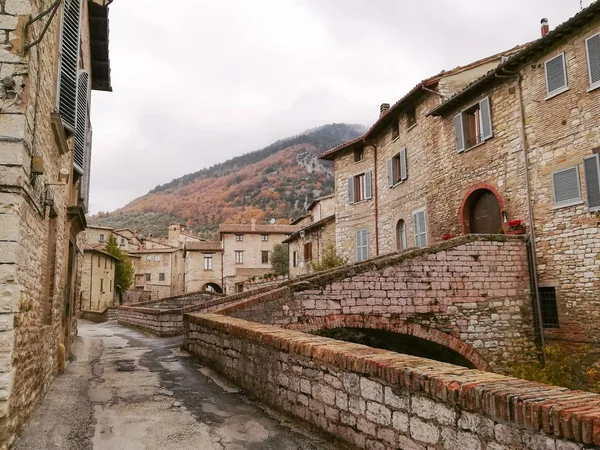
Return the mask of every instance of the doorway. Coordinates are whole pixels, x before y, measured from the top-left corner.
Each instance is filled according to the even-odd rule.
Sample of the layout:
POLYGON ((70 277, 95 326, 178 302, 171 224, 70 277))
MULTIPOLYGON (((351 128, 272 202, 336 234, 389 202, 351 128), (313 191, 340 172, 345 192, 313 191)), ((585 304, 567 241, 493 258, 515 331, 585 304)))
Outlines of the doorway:
POLYGON ((502 217, 500 204, 495 193, 487 189, 478 189, 470 194, 466 201, 463 213, 463 219, 465 223, 465 228, 467 233, 476 234, 497 234, 502 232, 502 217))

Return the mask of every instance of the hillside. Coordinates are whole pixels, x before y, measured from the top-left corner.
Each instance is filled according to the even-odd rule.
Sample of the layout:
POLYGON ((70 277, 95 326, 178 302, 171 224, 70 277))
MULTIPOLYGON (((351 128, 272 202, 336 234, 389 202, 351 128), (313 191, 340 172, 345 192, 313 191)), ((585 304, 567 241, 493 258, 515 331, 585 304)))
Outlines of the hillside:
POLYGON ((89 224, 135 229, 144 234, 165 235, 168 224, 173 221, 185 222, 195 231, 206 237, 211 237, 222 222, 242 223, 254 218, 260 221, 276 218, 292 218, 302 214, 308 204, 314 197, 333 192, 333 174, 331 162, 318 160, 318 155, 324 151, 353 138, 365 131, 360 125, 331 124, 307 131, 299 135, 278 141, 262 149, 233 158, 227 161, 173 180, 168 183, 155 187, 147 194, 111 213, 101 213, 88 219, 89 224))

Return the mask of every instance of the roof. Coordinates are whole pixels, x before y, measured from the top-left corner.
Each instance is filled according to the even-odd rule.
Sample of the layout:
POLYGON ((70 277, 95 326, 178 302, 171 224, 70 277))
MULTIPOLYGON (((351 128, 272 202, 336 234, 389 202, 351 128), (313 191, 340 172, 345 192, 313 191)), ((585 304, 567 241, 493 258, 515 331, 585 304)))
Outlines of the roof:
POLYGON ((316 198, 311 202, 307 208, 307 211, 311 210, 316 204, 323 200, 324 200, 335 197, 335 194, 333 193, 331 194, 330 194, 322 196, 316 198))
POLYGON ((103 255, 111 258, 117 261, 121 260, 117 257, 107 252, 102 248, 99 248, 99 246, 85 246, 84 248, 84 252, 96 253, 103 254, 103 255))
POLYGON ((111 74, 109 54, 109 25, 108 16, 109 10, 108 6, 111 2, 105 2, 102 5, 94 2, 88 2, 90 39, 92 89, 102 91, 112 91, 111 80, 111 74))
POLYGON ((281 242, 286 243, 290 243, 295 240, 299 237, 301 232, 303 231, 305 232, 322 227, 328 222, 335 219, 335 215, 331 215, 309 225, 294 233, 283 241, 281 242))
POLYGON ((222 251, 222 241, 200 241, 198 242, 187 242, 185 245, 185 251, 222 251))
POLYGON ((323 159, 333 160, 335 155, 341 151, 364 145, 365 140, 386 127, 399 112, 406 108, 417 98, 429 89, 437 85, 441 79, 473 68, 482 65, 499 58, 507 53, 516 51, 525 46, 518 46, 512 49, 492 55, 468 64, 464 66, 459 66, 448 71, 443 71, 429 78, 422 81, 415 86, 404 96, 393 105, 384 113, 377 120, 366 133, 356 138, 324 152, 319 158, 323 159))
POLYGON ((255 233, 266 234, 274 234, 278 233, 283 234, 290 234, 299 230, 300 227, 296 225, 287 225, 277 224, 269 225, 235 224, 221 224, 220 229, 220 233, 246 233, 251 234, 255 233))
POLYGON ((600 13, 600 1, 596 1, 586 8, 582 10, 574 16, 561 24, 547 34, 532 43, 519 52, 513 55, 483 76, 472 82, 459 92, 428 113, 427 115, 440 116, 448 113, 454 110, 465 101, 493 84, 505 81, 507 75, 516 75, 515 71, 519 69, 531 59, 537 57, 547 51, 548 49, 564 39, 572 32, 577 32, 585 22, 594 18, 600 13))
POLYGON ((113 231, 115 230, 111 227, 97 226, 93 225, 89 225, 85 228, 92 229, 97 229, 113 231))
POLYGON ((311 216, 312 215, 307 213, 300 216, 293 220, 292 219, 291 225, 296 225, 301 221, 306 218, 311 216))
POLYGON ((133 250, 128 253, 134 254, 144 254, 165 253, 172 253, 177 251, 181 249, 177 248, 155 248, 153 249, 147 249, 133 250))

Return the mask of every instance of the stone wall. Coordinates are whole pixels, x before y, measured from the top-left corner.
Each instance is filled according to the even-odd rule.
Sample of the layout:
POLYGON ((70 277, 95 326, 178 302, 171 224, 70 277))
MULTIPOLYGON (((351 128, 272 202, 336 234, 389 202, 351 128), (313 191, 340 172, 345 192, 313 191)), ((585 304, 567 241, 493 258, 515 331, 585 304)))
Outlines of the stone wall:
POLYGON ((103 311, 114 304, 115 298, 114 285, 116 260, 108 256, 108 254, 99 252, 86 250, 83 258, 81 274, 81 285, 80 294, 78 299, 81 309, 97 311, 103 311))
POLYGON ((485 362, 474 366, 499 371, 507 370, 507 355, 523 353, 524 346, 532 349, 534 330, 530 297, 526 243, 519 237, 472 235, 453 239, 422 249, 414 249, 310 277, 268 293, 237 304, 231 304, 218 311, 223 314, 261 323, 283 325, 310 323, 315 317, 331 321, 340 316, 388 318, 388 328, 399 333, 407 333, 404 325, 412 324, 420 328, 443 333, 440 339, 432 332, 430 339, 447 346, 454 339, 465 348, 459 351, 469 358, 472 353, 485 362))
POLYGON ((303 238, 299 234, 291 239, 288 243, 288 254, 289 274, 290 278, 293 278, 314 273, 313 264, 322 261, 324 250, 329 246, 336 247, 336 226, 335 217, 319 226, 306 230, 303 238), (308 260, 304 260, 304 245, 309 242, 312 242, 312 259, 308 260), (294 252, 297 252, 298 257, 296 266, 294 266, 294 252))
POLYGON ((210 251, 190 250, 186 249, 185 254, 185 292, 194 292, 202 290, 207 283, 213 283, 219 286, 223 289, 222 284, 222 251, 210 251), (204 254, 212 254, 212 270, 204 270, 204 254))
POLYGON ((360 448, 367 449, 442 450, 574 450, 600 444, 600 436, 597 432, 597 418, 600 414, 600 396, 539 384, 358 345, 213 314, 186 316, 184 347, 210 365, 271 406, 360 448))

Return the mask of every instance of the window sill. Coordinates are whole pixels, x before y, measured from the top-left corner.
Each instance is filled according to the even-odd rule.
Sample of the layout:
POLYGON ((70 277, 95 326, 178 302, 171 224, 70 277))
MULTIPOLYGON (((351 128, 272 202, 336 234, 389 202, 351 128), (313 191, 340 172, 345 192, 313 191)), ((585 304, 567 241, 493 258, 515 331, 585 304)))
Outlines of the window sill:
POLYGON ((407 128, 407 132, 415 128, 417 124, 418 123, 415 123, 411 125, 407 128))
POLYGON ((203 271, 207 272, 211 272, 214 270, 212 269, 203 269, 203 271))
POLYGON ((591 86, 587 91, 587 92, 591 92, 595 90, 600 88, 600 82, 596 83, 596 84, 591 86))
POLYGON ((392 189, 404 183, 405 180, 406 182, 406 179, 398 181, 388 188, 392 189))
POLYGON ((548 93, 547 97, 545 99, 546 101, 555 97, 569 90, 569 88, 568 86, 552 93, 548 93))
POLYGON ((364 199, 366 200, 362 200, 351 203, 350 205, 356 205, 368 202, 372 200, 373 199, 364 199))
POLYGON ((393 137, 391 142, 393 143, 397 141, 398 141, 400 136, 399 135, 395 137, 393 137))
POLYGON ((583 200, 579 200, 575 201, 563 204, 556 205, 556 203, 553 207, 552 210, 556 210, 574 206, 581 205, 584 203, 583 200))
MULTIPOLYGON (((483 140, 483 141, 468 148, 459 153, 465 153, 470 151, 483 145, 487 142, 487 140, 483 140)), ((491 139, 491 137, 487 139, 491 139)))
POLYGON ((364 158, 358 161, 354 161, 354 164, 359 164, 365 162, 365 159, 364 158))

